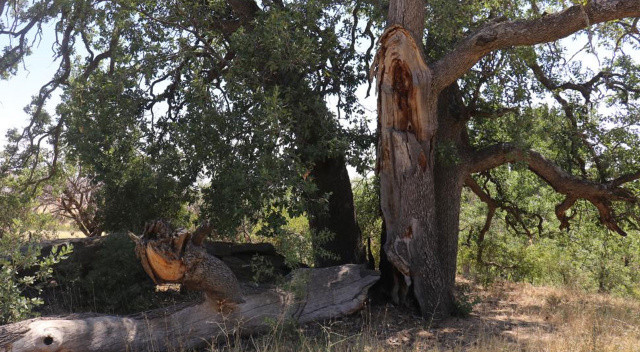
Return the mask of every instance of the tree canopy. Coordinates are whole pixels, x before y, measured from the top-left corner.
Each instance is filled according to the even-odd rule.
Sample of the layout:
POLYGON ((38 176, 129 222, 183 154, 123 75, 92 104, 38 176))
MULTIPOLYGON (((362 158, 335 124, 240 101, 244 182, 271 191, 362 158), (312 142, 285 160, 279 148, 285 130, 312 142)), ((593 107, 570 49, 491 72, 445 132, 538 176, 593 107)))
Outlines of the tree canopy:
MULTIPOLYGON (((363 172, 371 168, 371 148, 376 136, 366 125, 373 117, 362 107, 356 90, 375 77, 379 96, 378 164, 385 229, 382 256, 388 256, 400 281, 412 286, 424 313, 428 309, 425 300, 450 294, 455 273, 462 186, 467 186, 489 209, 474 238, 481 243, 496 213, 503 214, 508 232, 529 237, 539 236, 549 223, 566 231, 582 208, 604 228, 622 235, 638 228, 637 194, 640 110, 638 1, 493 0, 291 1, 216 0, 204 1, 104 1, 64 0, 23 2, 0 0, 0 35, 11 39, 0 57, 0 75, 10 80, 37 41, 45 23, 55 23, 58 71, 33 99, 30 124, 23 132, 13 132, 3 172, 27 171, 25 177, 35 185, 51 176, 40 171, 44 159, 52 171, 63 161, 81 163, 103 187, 103 217, 112 228, 141 227, 141 221, 156 217, 186 218, 184 204, 201 202, 204 215, 222 232, 232 233, 244 222, 269 224, 260 228, 268 236, 279 232, 287 213, 293 217, 306 211, 319 230, 329 228, 320 214, 354 213, 350 187, 344 188, 345 161, 363 172), (42 106, 57 89, 63 98, 52 115, 42 106), (418 258, 435 258, 432 263, 417 263, 418 258), (382 33, 375 56, 373 42, 382 33), (330 198, 349 193, 341 202, 330 198), (343 175, 335 182, 327 174, 343 175), (51 145, 47 156, 41 147, 51 145)), ((480 243, 477 258, 483 260, 480 243)))
POLYGON ((135 226, 154 217, 177 217, 181 203, 203 199, 203 211, 222 233, 231 232, 242 223, 268 219, 275 231, 283 220, 279 214, 284 208, 294 215, 304 211, 300 198, 311 198, 322 207, 326 194, 313 194, 314 185, 306 178, 316 160, 333 155, 347 155, 351 164, 362 170, 371 162, 363 154, 374 141, 354 91, 364 81, 373 43, 373 7, 365 3, 325 1, 264 2, 242 1, 103 1, 2 1, 0 11, 4 16, 0 33, 11 39, 0 60, 0 70, 7 79, 16 73, 48 21, 55 23, 56 41, 54 48, 59 66, 57 73, 38 93, 29 107, 32 123, 21 133, 15 132, 11 141, 17 145, 6 168, 34 168, 47 141, 52 147, 48 161, 53 171, 63 158, 83 164, 96 182, 104 183, 104 220, 111 229, 135 226), (62 101, 52 116, 42 107, 55 91, 62 91, 62 101), (371 43, 368 52, 357 50, 364 38, 371 43), (132 217, 132 210, 152 213, 132 217), (335 108, 328 105, 327 100, 337 101, 335 108))

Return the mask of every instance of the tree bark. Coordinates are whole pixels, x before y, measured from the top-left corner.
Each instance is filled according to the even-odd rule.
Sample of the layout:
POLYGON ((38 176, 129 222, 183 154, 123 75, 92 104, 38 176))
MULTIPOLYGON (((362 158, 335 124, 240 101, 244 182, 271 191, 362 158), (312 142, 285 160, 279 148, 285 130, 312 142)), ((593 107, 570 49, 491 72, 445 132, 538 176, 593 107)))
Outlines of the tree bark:
POLYGON ((86 352, 155 351, 184 350, 201 346, 212 340, 235 333, 248 334, 267 331, 284 322, 304 323, 346 315, 359 310, 366 300, 368 288, 377 280, 378 274, 359 265, 345 265, 320 269, 299 269, 292 273, 289 283, 292 290, 271 289, 264 292, 244 296, 246 302, 232 307, 221 307, 208 299, 200 304, 163 309, 126 317, 113 316, 79 315, 33 319, 0 327, 0 350, 7 352, 81 351, 86 352))
MULTIPOLYGON (((624 232, 616 225, 610 200, 632 201, 630 197, 612 181, 600 187, 581 181, 561 182, 565 175, 549 165, 538 154, 518 152, 503 153, 504 149, 476 151, 469 146, 465 125, 470 116, 453 83, 485 55, 492 51, 516 45, 530 45, 557 40, 588 26, 613 19, 640 15, 638 0, 591 1, 586 4, 573 6, 564 11, 530 20, 512 21, 491 21, 456 44, 448 54, 428 66, 423 55, 422 40, 425 3, 421 0, 392 0, 389 5, 388 26, 380 39, 380 46, 370 73, 377 80, 379 128, 378 151, 378 168, 381 186, 381 205, 385 226, 384 255, 403 280, 395 280, 396 285, 405 284, 413 293, 424 315, 447 315, 453 306, 453 291, 455 278, 461 190, 465 179, 470 173, 516 160, 529 161, 529 166, 555 188, 569 197, 557 210, 562 216, 580 192, 588 192, 593 197, 587 197, 600 211, 602 222, 614 231, 624 232)), ((623 179, 636 179, 640 174, 632 174, 623 179)), ((403 292, 395 287, 392 292, 403 292)), ((387 276, 381 281, 390 282, 387 276)), ((385 276, 391 270, 383 270, 385 276)))
MULTIPOLYGON (((379 123, 378 166, 381 189, 381 207, 386 227, 386 238, 384 249, 388 259, 402 275, 406 286, 413 286, 413 292, 423 314, 439 315, 448 311, 450 302, 445 270, 440 262, 439 241, 437 234, 436 196, 434 186, 434 146, 437 127, 437 110, 436 97, 431 90, 431 71, 426 65, 421 53, 421 47, 413 38, 411 32, 398 25, 392 25, 383 34, 380 41, 381 45, 373 66, 373 73, 377 80, 379 123)), ((400 13, 407 11, 399 8, 400 13)), ((413 30, 415 34, 422 30, 413 30)))
POLYGON ((466 160, 467 141, 466 136, 466 114, 460 93, 456 85, 452 85, 439 94, 438 103, 438 129, 436 137, 439 146, 444 146, 436 152, 434 172, 437 230, 435 234, 438 238, 437 251, 439 255, 438 262, 442 267, 443 281, 442 297, 439 298, 443 306, 442 312, 447 314, 451 311, 454 301, 453 293, 457 266, 459 223, 462 190, 465 177, 468 174, 466 160))
POLYGON ((329 194, 327 209, 317 209, 313 214, 309 214, 309 226, 315 234, 325 231, 331 232, 332 236, 326 239, 316 235, 312 236, 315 251, 314 260, 316 267, 324 267, 350 263, 362 263, 365 259, 361 233, 361 230, 356 221, 352 190, 344 155, 327 157, 321 160, 316 160, 311 175, 317 188, 316 194, 321 195, 329 194), (322 255, 323 252, 329 252, 331 256, 322 255))

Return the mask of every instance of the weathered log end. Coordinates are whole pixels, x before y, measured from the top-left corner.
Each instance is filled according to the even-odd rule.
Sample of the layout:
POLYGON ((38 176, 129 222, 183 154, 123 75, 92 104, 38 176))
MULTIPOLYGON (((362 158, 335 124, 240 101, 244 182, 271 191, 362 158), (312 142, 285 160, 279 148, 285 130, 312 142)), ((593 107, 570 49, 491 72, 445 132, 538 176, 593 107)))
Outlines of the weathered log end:
POLYGON ((291 273, 287 284, 280 288, 246 296, 244 303, 239 304, 232 310, 222 311, 208 300, 200 304, 169 309, 162 309, 127 317, 96 315, 81 315, 33 319, 0 327, 0 351, 7 352, 83 351, 87 352, 102 351, 130 351, 163 350, 186 349, 197 347, 221 336, 239 331, 244 334, 264 331, 277 321, 289 321, 301 323, 337 317, 352 313, 362 308, 366 301, 367 291, 379 278, 378 272, 366 269, 363 265, 345 265, 319 269, 299 269, 291 273))

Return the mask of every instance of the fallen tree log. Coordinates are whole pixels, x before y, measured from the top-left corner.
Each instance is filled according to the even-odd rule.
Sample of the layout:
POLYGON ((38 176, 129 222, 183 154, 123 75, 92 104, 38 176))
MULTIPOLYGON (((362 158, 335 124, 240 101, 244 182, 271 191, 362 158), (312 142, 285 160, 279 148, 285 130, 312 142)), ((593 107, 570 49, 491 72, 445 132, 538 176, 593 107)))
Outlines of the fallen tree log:
POLYGON ((347 265, 318 269, 297 269, 291 275, 287 285, 290 289, 271 289, 258 293, 245 296, 245 303, 240 304, 227 311, 208 299, 199 304, 152 311, 129 317, 85 315, 33 319, 0 327, 0 351, 8 352, 83 351, 113 351, 172 350, 194 348, 219 337, 238 332, 245 334, 263 331, 272 327, 279 322, 293 322, 302 323, 347 315, 361 309, 366 299, 368 288, 377 281, 379 274, 360 265, 347 265))
POLYGON ((172 230, 163 224, 156 223, 148 225, 142 237, 132 236, 136 243, 136 250, 147 273, 157 282, 178 282, 195 289, 203 290, 205 299, 202 303, 155 310, 133 316, 114 316, 89 314, 33 319, 0 327, 0 351, 9 352, 36 351, 117 351, 172 350, 194 348, 220 337, 235 333, 250 334, 271 328, 279 322, 293 322, 302 323, 347 315, 360 309, 366 300, 368 288, 378 280, 379 274, 360 265, 347 265, 318 269, 305 268, 296 270, 289 275, 284 285, 260 290, 253 289, 253 293, 244 292, 231 272, 220 260, 210 255, 200 246, 206 228, 202 228, 193 233, 172 230))

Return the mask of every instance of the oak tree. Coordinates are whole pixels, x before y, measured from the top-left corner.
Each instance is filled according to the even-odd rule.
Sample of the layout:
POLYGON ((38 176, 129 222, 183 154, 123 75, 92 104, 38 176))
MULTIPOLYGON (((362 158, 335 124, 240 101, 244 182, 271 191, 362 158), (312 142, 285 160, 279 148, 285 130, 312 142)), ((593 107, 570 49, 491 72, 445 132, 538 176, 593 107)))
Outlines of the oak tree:
POLYGON ((32 120, 24 131, 17 134, 14 167, 21 169, 37 158, 47 140, 53 146, 49 164, 54 171, 63 153, 87 167, 104 186, 106 210, 106 229, 140 228, 145 221, 162 214, 150 210, 164 207, 168 215, 178 214, 182 203, 193 202, 199 192, 204 200, 202 215, 212 221, 220 234, 233 234, 241 224, 262 222, 263 235, 279 233, 285 214, 308 214, 317 252, 330 254, 314 258, 317 266, 363 261, 360 230, 356 222, 347 163, 364 168, 360 156, 373 142, 354 91, 366 78, 364 66, 373 53, 356 51, 357 42, 367 39, 373 47, 372 21, 366 18, 372 7, 363 2, 317 1, 262 1, 245 0, 213 1, 56 1, 0 1, 0 34, 8 41, 0 60, 0 72, 4 78, 13 75, 42 34, 51 36, 51 23, 56 37, 53 47, 59 70, 41 89, 28 108, 32 120), (56 91, 62 91, 62 102, 51 117, 44 106, 56 91), (338 101, 335 114, 330 108, 329 100, 338 101))
MULTIPOLYGON (((569 209, 581 198, 598 208, 600 222, 610 230, 626 235, 620 223, 623 214, 616 213, 616 203, 636 203, 636 194, 623 186, 640 178, 639 170, 623 166, 633 162, 620 157, 639 139, 633 131, 619 130, 620 126, 638 126, 638 65, 622 48, 626 40, 637 47, 640 3, 633 0, 610 0, 579 2, 567 8, 563 2, 546 1, 516 2, 509 1, 451 2, 412 0, 390 0, 387 27, 382 36, 372 72, 377 84, 379 121, 378 166, 381 188, 381 204, 385 225, 384 253, 395 275, 394 299, 401 300, 408 291, 416 298, 423 315, 447 315, 453 309, 461 193, 465 183, 489 204, 488 224, 498 204, 478 186, 475 176, 507 163, 524 165, 565 198, 556 206, 556 214, 563 228, 570 225, 569 209), (597 40, 608 42, 614 55, 603 64, 602 72, 594 74, 579 66, 567 67, 561 46, 531 47, 537 44, 554 42, 587 28, 589 50, 597 40), (524 120, 541 121, 544 110, 551 116, 564 116, 565 143, 556 143, 555 155, 545 156, 527 145, 528 131, 517 128, 524 120), (597 123, 606 121, 607 115, 593 110, 606 100, 619 111, 607 127, 597 123), (553 103, 538 103, 531 89, 550 94, 560 110, 552 110, 553 103), (633 143, 625 147, 608 143, 615 134, 633 143), (552 13, 539 11, 540 6, 546 6, 552 13), (554 159, 563 162, 568 170, 561 168, 554 159)), ((536 146, 558 142, 540 137, 544 142, 536 146)))

